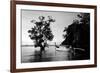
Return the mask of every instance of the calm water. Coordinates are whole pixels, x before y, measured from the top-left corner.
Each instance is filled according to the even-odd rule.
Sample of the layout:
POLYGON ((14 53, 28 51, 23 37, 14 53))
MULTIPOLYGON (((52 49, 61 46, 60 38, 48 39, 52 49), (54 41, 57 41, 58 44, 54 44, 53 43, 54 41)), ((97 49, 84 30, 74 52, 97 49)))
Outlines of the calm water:
POLYGON ((34 46, 23 46, 22 48, 22 52, 21 59, 22 63, 26 63, 35 62, 44 62, 48 61, 46 62, 53 61, 61 61, 72 60, 72 56, 73 58, 71 51, 70 53, 70 49, 68 48, 63 47, 65 46, 59 46, 61 47, 57 48, 54 46, 50 46, 45 48, 45 51, 42 52, 42 54, 40 54, 40 48, 38 47, 39 48, 34 48, 34 46))

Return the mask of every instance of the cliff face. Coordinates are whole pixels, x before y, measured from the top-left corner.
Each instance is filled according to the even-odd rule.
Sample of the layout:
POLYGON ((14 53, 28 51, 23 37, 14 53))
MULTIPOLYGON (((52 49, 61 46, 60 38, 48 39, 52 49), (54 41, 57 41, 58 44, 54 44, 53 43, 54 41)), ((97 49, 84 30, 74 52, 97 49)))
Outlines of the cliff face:
POLYGON ((76 15, 80 18, 79 22, 78 20, 73 20, 73 23, 68 26, 64 31, 66 32, 66 35, 64 37, 65 39, 62 43, 62 45, 68 45, 72 46, 76 48, 80 48, 89 49, 90 47, 90 14, 88 13, 82 13, 78 15, 76 15))
POLYGON ((88 27, 88 25, 82 24, 73 24, 69 26, 68 29, 67 33, 70 35, 66 36, 65 40, 62 42, 62 45, 70 45, 76 48, 89 48, 90 44, 90 37, 89 39, 90 35, 90 31, 88 27))

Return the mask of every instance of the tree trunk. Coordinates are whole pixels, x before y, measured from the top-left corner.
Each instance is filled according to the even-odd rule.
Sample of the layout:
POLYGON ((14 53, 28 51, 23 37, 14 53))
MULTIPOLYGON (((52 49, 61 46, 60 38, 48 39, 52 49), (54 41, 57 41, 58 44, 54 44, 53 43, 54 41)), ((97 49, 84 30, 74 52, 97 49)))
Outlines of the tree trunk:
POLYGON ((42 54, 43 50, 45 53, 45 46, 41 45, 43 46, 40 46, 40 54, 42 54))

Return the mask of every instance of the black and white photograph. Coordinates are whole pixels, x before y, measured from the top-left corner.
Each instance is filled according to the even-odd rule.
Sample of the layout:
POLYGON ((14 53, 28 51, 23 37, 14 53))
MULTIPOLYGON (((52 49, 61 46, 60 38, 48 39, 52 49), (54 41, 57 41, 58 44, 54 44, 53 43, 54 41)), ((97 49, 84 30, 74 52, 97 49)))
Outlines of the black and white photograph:
POLYGON ((21 9, 21 29, 21 49, 21 63, 27 63, 44 62, 49 62, 64 61, 68 61, 85 60, 89 60, 90 58, 90 13, 86 12, 79 12, 61 11, 57 11, 39 10, 33 10, 21 9))

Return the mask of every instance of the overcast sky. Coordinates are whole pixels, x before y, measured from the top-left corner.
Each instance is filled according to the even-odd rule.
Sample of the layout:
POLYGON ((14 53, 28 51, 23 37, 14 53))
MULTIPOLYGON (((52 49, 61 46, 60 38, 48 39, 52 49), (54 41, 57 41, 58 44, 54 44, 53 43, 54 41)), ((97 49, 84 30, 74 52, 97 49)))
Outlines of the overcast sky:
POLYGON ((62 35, 64 34, 63 29, 64 31, 64 27, 68 27, 68 25, 70 25, 73 21, 74 19, 78 19, 77 14, 79 14, 79 12, 62 12, 58 11, 60 12, 48 11, 41 11, 27 10, 21 10, 21 17, 22 21, 21 19, 22 23, 21 21, 22 27, 22 43, 32 43, 32 41, 29 37, 29 33, 27 31, 33 27, 34 25, 34 24, 30 22, 30 21, 34 19, 34 20, 39 21, 38 17, 40 16, 44 16, 46 20, 47 18, 47 16, 52 16, 52 18, 56 20, 54 23, 52 23, 50 27, 51 27, 52 32, 54 36, 54 38, 52 42, 62 42, 64 39, 62 35))

